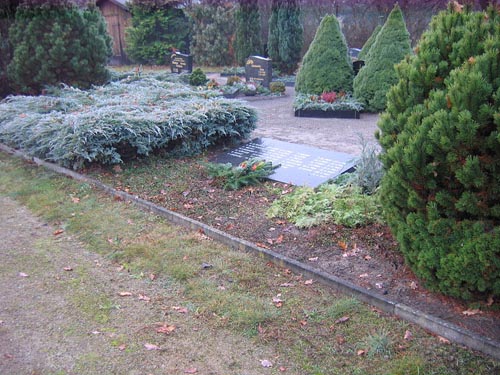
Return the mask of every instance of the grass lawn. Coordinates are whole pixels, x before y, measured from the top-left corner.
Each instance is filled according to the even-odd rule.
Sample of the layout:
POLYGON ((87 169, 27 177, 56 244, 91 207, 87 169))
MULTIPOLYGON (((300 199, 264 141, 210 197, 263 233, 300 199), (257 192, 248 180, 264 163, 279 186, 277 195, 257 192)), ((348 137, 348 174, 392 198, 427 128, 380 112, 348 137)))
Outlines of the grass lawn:
MULTIPOLYGON (((77 182, 0 153, 0 194, 15 199, 46 221, 81 241, 88 250, 108 257, 129 272, 130 277, 145 279, 154 274, 154 283, 161 283, 177 290, 194 319, 202 320, 208 334, 203 339, 209 342, 211 334, 225 329, 233 337, 243 337, 256 347, 272 346, 277 354, 272 368, 263 368, 261 373, 317 374, 497 374, 500 368, 498 363, 475 353, 445 342, 413 325, 386 315, 347 296, 338 294, 327 288, 262 260, 253 255, 230 250, 210 240, 200 233, 189 233, 131 205, 105 196, 88 185, 77 182)), ((188 341, 194 332, 187 330, 182 332, 188 341)), ((164 163, 176 163, 167 159, 164 163)))

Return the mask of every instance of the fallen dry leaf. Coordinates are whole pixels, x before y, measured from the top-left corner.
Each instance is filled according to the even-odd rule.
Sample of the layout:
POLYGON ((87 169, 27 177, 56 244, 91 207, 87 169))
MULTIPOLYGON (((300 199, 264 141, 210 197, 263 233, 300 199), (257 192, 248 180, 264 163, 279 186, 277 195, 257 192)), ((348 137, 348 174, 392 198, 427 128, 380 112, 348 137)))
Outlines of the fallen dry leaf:
POLYGON ((147 343, 145 345, 144 343, 144 347, 147 349, 145 350, 160 350, 160 347, 159 346, 154 344, 147 343))
POLYGON ((168 335, 174 331, 175 331, 176 327, 177 326, 165 324, 157 328, 156 332, 159 333, 163 333, 168 335))
POLYGON ((150 280, 153 281, 156 279, 156 275, 154 274, 150 274, 149 277, 150 280))
POLYGON ((146 302, 150 302, 151 298, 147 296, 140 294, 139 293, 138 299, 146 302))
POLYGON ((67 272, 72 271, 73 271, 73 268, 69 266, 68 267, 64 267, 63 270, 65 271, 69 271, 67 272))
POLYGON ((270 247, 262 243, 256 243, 256 246, 262 248, 266 249, 270 249, 270 247))
POLYGON ((364 274, 359 275, 359 278, 365 278, 369 277, 368 273, 364 273, 364 274))
POLYGON ((173 310, 178 312, 181 313, 185 314, 188 313, 188 309, 184 307, 177 306, 173 306, 172 308, 173 310))
POLYGON ((313 279, 311 279, 304 281, 304 283, 305 285, 309 285, 313 284, 313 279))
POLYGON ((118 348, 120 351, 124 351, 127 347, 126 344, 120 344, 122 345, 118 346, 118 348))
POLYGON ((406 330, 404 336, 404 340, 409 341, 412 339, 413 335, 409 330, 406 330))
POLYGON ((80 202, 80 198, 76 197, 72 197, 71 199, 73 203, 78 203, 80 202))
POLYGON ((261 365, 264 367, 269 368, 273 366, 272 362, 266 359, 262 360, 261 361, 261 365))
POLYGON ((419 289, 418 288, 418 284, 414 281, 413 280, 410 284, 410 288, 413 290, 419 289))
POLYGON ((184 369, 184 373, 189 374, 194 374, 198 372, 197 368, 196 368, 192 367, 194 368, 189 368, 185 370, 184 369))
POLYGON ((18 275, 20 277, 25 277, 23 278, 29 277, 29 275, 23 272, 19 272, 18 275))
POLYGON ((463 313, 461 314, 468 316, 473 316, 479 314, 481 314, 481 310, 477 309, 469 309, 461 312, 463 313))
POLYGON ((348 316, 344 316, 340 318, 335 321, 336 324, 347 322, 350 318, 348 316))
POLYGON ((282 235, 279 235, 277 239, 276 238, 275 243, 280 244, 283 242, 284 238, 285 237, 281 234, 282 235))
POLYGON ((118 295, 122 297, 126 297, 134 295, 130 292, 119 292, 118 295))
POLYGON ((65 232, 64 231, 63 229, 58 229, 59 230, 55 230, 53 233, 53 235, 59 235, 65 232))
POLYGON ((443 337, 439 336, 438 335, 439 342, 443 344, 450 344, 451 342, 447 339, 443 337))
POLYGON ((357 351, 357 355, 360 356, 362 356, 366 354, 367 352, 366 350, 362 349, 361 349, 357 351))
POLYGON ((346 251, 348 246, 346 242, 342 241, 338 241, 338 243, 337 243, 340 248, 344 251, 346 251))
POLYGON ((318 260, 318 257, 310 257, 312 258, 308 258, 308 260, 313 262, 318 260))
POLYGON ((487 300, 486 306, 490 306, 489 307, 493 305, 494 301, 494 299, 492 295, 490 295, 487 300))
POLYGON ((284 283, 280 284, 280 287, 292 287, 296 286, 292 283, 284 283))
POLYGON ((280 372, 285 372, 287 370, 286 367, 282 366, 280 366, 279 369, 280 372))

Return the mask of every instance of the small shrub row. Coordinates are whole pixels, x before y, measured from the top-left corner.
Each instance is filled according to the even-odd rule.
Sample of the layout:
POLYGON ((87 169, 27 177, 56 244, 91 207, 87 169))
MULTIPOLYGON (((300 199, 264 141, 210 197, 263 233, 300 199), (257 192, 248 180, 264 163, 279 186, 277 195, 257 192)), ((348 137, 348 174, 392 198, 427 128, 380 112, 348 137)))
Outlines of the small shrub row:
POLYGON ((247 137, 256 125, 256 112, 239 101, 222 99, 218 93, 208 90, 194 90, 187 86, 147 77, 139 80, 124 80, 87 91, 80 90, 66 86, 50 90, 49 94, 37 97, 23 96, 10 96, 0 104, 0 141, 13 147, 22 149, 31 155, 77 169, 91 162, 110 164, 118 163, 128 156, 147 155, 153 151, 163 149, 173 155, 190 155, 198 153, 215 143, 247 137))

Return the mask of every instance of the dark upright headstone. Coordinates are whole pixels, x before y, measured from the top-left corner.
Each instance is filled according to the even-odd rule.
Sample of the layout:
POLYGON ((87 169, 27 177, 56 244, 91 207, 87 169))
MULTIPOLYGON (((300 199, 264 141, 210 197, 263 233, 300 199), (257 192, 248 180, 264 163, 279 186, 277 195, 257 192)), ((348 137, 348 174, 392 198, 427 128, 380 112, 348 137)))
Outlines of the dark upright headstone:
POLYGON ((192 55, 184 54, 177 52, 175 52, 170 55, 170 60, 171 72, 174 73, 181 73, 183 72, 190 73, 192 72, 192 68, 193 62, 192 55))
POLYGON ((250 56, 247 60, 245 66, 245 73, 247 81, 253 81, 260 84, 268 89, 272 78, 272 68, 271 59, 258 56, 250 56))
POLYGON ((361 68, 365 65, 365 61, 361 60, 357 60, 353 62, 353 68, 355 77, 359 72, 361 68))

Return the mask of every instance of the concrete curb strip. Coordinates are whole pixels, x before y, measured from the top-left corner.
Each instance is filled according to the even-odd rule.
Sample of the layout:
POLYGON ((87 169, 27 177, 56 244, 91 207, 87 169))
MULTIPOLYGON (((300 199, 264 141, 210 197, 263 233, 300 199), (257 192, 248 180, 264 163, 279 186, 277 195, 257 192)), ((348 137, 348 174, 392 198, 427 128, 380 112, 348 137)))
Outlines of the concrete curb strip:
POLYGON ((359 287, 337 277, 333 276, 292 259, 269 250, 258 247, 252 243, 238 238, 205 224, 153 204, 150 202, 124 192, 116 190, 98 181, 65 168, 39 159, 30 157, 21 152, 4 145, 0 143, 0 150, 12 155, 26 159, 55 172, 62 174, 77 180, 92 184, 108 194, 133 203, 142 209, 149 211, 167 219, 171 222, 194 230, 198 230, 217 241, 240 251, 252 252, 281 266, 288 268, 309 278, 313 278, 317 281, 378 308, 385 312, 396 316, 409 322, 416 324, 429 331, 453 342, 481 352, 500 361, 500 342, 489 338, 478 335, 470 331, 457 326, 449 322, 396 302, 385 297, 359 287))

